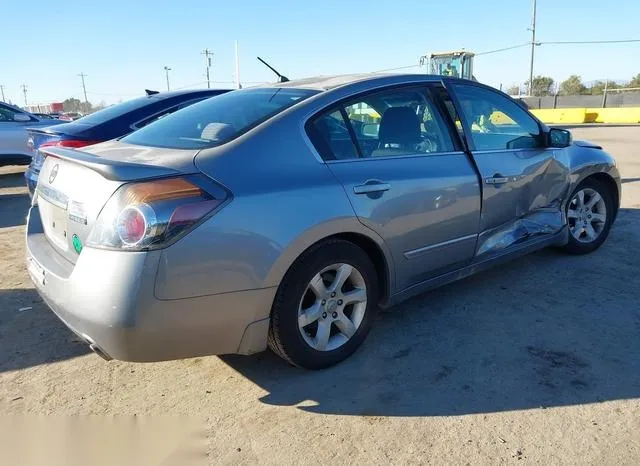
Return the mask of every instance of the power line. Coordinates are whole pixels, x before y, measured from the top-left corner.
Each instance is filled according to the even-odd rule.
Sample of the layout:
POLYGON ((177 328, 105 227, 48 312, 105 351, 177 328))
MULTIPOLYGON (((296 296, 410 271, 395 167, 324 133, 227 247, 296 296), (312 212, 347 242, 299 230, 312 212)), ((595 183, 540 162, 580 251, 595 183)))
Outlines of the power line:
POLYGON ((475 56, 479 56, 491 54, 515 49, 525 47, 530 45, 530 42, 526 42, 524 43, 523 43, 507 47, 493 50, 476 53, 475 52, 475 56))
POLYGON ((395 68, 391 68, 374 71, 371 73, 379 73, 391 71, 395 71, 400 70, 413 68, 420 67, 420 65, 418 64, 412 64, 414 65, 409 65, 395 68))
POLYGON ((537 44, 546 45, 554 45, 577 44, 604 44, 627 43, 639 43, 640 39, 628 39, 626 40, 606 40, 584 41, 554 41, 540 42, 537 44))

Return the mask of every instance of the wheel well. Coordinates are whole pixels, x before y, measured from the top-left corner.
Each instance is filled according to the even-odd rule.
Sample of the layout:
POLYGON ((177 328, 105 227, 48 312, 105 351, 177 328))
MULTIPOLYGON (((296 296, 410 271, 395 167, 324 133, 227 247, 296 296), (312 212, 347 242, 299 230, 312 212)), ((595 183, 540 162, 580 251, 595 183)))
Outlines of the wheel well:
POLYGON ((389 270, 387 262, 383 253, 379 246, 371 239, 363 235, 356 233, 341 233, 330 237, 330 239, 341 239, 353 243, 365 251, 373 263, 376 270, 379 286, 379 294, 380 302, 385 302, 389 296, 389 270))
POLYGON ((605 173, 597 173, 585 178, 588 179, 594 179, 598 181, 607 186, 614 199, 614 220, 617 215, 620 204, 620 195, 617 184, 613 178, 609 175, 605 173))

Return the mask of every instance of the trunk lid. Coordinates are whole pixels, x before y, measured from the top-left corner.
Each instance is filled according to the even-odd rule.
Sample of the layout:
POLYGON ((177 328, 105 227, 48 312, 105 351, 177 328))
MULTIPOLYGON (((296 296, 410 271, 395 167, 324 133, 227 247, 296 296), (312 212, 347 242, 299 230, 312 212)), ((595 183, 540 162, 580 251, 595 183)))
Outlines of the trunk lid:
MULTIPOLYGON (((92 153, 76 150, 53 147, 41 150, 45 155, 34 200, 39 212, 45 236, 54 249, 65 258, 74 264, 93 227, 103 207, 118 188, 125 183, 197 172, 193 163, 193 150, 189 155, 183 151, 176 151, 144 147, 120 147, 120 151, 116 150, 117 145, 110 145, 111 152, 114 157, 102 157, 92 153), (155 164, 136 161, 136 155, 138 160, 143 159, 156 162, 155 164), (161 165, 157 163, 163 156, 168 163, 161 165), (141 151, 147 156, 140 156, 141 151)), ((101 144, 90 149, 98 148, 99 153, 101 144)))

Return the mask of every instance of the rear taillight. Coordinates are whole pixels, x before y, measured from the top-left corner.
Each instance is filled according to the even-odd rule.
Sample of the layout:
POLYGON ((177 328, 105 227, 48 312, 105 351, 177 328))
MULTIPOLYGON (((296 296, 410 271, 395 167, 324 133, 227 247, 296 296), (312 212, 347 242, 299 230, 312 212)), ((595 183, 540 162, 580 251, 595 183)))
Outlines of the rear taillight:
POLYGON ((202 176, 188 176, 190 177, 171 178, 123 185, 114 193, 101 212, 87 240, 87 247, 130 250, 138 251, 163 248, 178 240, 216 211, 230 196, 226 190, 202 176))
POLYGON ((100 141, 93 141, 79 140, 70 139, 66 140, 61 140, 47 141, 41 144, 39 148, 46 147, 53 147, 51 146, 59 147, 74 148, 78 148, 87 146, 99 143, 100 141))

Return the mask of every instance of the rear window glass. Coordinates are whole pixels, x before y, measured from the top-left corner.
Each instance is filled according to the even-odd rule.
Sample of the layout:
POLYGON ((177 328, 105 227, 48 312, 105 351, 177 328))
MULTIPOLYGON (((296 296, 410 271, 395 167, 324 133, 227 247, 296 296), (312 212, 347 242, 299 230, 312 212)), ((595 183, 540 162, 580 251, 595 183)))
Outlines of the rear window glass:
POLYGON ((256 88, 231 92, 197 103, 154 122, 138 130, 123 138, 123 142, 140 145, 182 149, 199 149, 216 146, 232 140, 260 123, 318 92, 313 90, 284 88, 256 88))
POLYGON ((159 101, 157 98, 146 96, 127 101, 108 107, 86 116, 82 117, 82 123, 87 124, 100 124, 112 119, 119 117, 129 112, 136 110, 145 106, 159 101))

